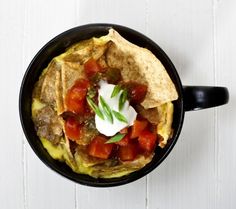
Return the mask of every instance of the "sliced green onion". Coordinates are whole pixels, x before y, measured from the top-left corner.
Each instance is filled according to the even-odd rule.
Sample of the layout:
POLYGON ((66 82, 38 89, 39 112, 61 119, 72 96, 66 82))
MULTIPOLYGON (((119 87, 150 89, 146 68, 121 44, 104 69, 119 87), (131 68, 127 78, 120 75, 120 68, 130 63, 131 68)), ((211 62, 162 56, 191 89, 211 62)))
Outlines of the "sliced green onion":
POLYGON ((117 134, 111 138, 106 142, 106 144, 109 143, 114 143, 119 141, 123 139, 126 134, 121 134, 119 133, 117 134))
POLYGON ((116 111, 112 110, 113 115, 120 121, 128 124, 128 122, 125 116, 122 114, 116 111))
POLYGON ((121 86, 120 85, 116 85, 113 90, 111 96, 111 98, 115 97, 121 90, 121 86))
POLYGON ((97 115, 103 120, 104 120, 104 117, 100 109, 99 108, 88 95, 86 98, 87 102, 91 108, 96 114, 97 115))
POLYGON ((109 121, 109 122, 113 124, 113 116, 110 108, 106 102, 105 101, 103 97, 101 96, 99 97, 101 105, 104 111, 103 111, 105 115, 109 121))
POLYGON ((91 98, 95 97, 96 93, 97 93, 96 90, 97 89, 91 88, 90 88, 87 93, 87 95, 90 99, 91 98))
POLYGON ((126 89, 124 89, 121 94, 119 100, 119 111, 121 111, 122 110, 127 99, 127 97, 128 93, 126 89))

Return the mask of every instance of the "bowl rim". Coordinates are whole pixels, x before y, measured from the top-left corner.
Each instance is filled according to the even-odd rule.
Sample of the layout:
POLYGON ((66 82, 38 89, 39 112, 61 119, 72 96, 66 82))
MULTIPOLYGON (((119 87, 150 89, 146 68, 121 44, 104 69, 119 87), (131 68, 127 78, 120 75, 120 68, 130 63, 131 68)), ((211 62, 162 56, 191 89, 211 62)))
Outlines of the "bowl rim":
MULTIPOLYGON (((145 176, 159 166, 169 154, 175 145, 179 137, 183 124, 185 114, 183 100, 183 86, 179 76, 174 65, 170 59, 164 51, 153 41, 145 35, 135 30, 125 26, 111 23, 95 23, 91 24, 87 24, 79 26, 74 27, 59 34, 46 43, 36 54, 33 58, 24 74, 21 84, 19 95, 19 114, 22 128, 26 138, 31 147, 35 153, 44 164, 48 167, 66 178, 83 185, 95 187, 105 187, 118 186, 133 182, 145 176), (24 116, 23 103, 24 105, 23 96, 24 88, 27 77, 28 79, 29 72, 33 71, 32 67, 35 62, 48 47, 55 42, 66 36, 70 33, 85 29, 92 28, 98 28, 102 28, 107 30, 111 28, 119 29, 125 30, 127 32, 140 37, 147 42, 151 43, 152 46, 160 52, 166 61, 171 66, 171 70, 175 78, 178 85, 180 104, 181 105, 180 122, 178 125, 176 132, 169 147, 158 161, 150 167, 144 166, 143 168, 125 176, 117 178, 111 178, 110 180, 114 179, 116 181, 107 181, 103 179, 98 179, 92 182, 82 179, 84 178, 79 179, 67 174, 48 161, 46 159, 43 155, 41 155, 30 139, 29 132, 26 128, 24 116)), ((72 174, 74 172, 71 170, 72 174)))

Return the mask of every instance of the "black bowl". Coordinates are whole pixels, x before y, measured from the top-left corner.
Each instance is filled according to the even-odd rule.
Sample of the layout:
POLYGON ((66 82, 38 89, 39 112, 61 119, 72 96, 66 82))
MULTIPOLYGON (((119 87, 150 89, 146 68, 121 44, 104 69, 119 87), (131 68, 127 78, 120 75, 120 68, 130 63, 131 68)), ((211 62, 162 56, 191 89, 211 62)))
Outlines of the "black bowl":
POLYGON ((146 175, 158 166, 167 156, 175 145, 181 130, 184 118, 183 95, 183 88, 180 79, 174 66, 169 58, 159 46, 147 37, 136 31, 123 26, 111 24, 90 24, 73 28, 60 34, 46 44, 35 56, 29 66, 24 76, 21 86, 19 98, 19 110, 21 122, 26 138, 34 151, 41 160, 49 167, 63 176, 75 182, 85 185, 97 187, 105 187, 121 185, 134 181, 146 175), (137 45, 148 49, 161 61, 173 81, 178 92, 179 98, 178 100, 174 102, 174 116, 173 127, 174 131, 173 136, 168 142, 167 146, 163 149, 157 147, 155 151, 155 155, 152 161, 143 168, 128 175, 119 178, 103 179, 99 178, 97 179, 86 175, 74 173, 66 164, 53 159, 44 148, 36 133, 31 116, 31 112, 32 92, 34 85, 37 81, 43 69, 48 65, 52 58, 64 52, 66 48, 79 41, 93 37, 99 37, 107 34, 110 28, 113 28, 121 34, 124 38, 137 45))

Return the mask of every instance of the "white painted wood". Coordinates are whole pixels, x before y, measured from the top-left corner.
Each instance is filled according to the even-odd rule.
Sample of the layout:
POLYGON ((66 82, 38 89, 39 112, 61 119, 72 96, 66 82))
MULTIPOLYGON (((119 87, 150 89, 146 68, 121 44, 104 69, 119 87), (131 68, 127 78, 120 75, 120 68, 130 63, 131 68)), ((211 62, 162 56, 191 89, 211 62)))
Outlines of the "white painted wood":
POLYGON ((235 141, 236 133, 234 127, 236 123, 235 97, 236 91, 235 81, 236 73, 234 67, 236 44, 236 4, 234 0, 173 0, 129 0, 112 1, 108 0, 75 0, 61 1, 51 0, 45 1, 27 0, 21 1, 12 0, 0 2, 0 55, 1 65, 0 74, 1 116, 0 129, 1 146, 0 157, 1 172, 0 177, 0 208, 7 209, 17 208, 22 209, 61 208, 88 209, 99 208, 172 209, 198 208, 218 209, 225 208, 234 209, 236 205, 236 187, 235 178, 236 168, 235 141), (23 73, 36 52, 49 40, 61 32, 74 26, 94 22, 107 22, 125 25, 145 33, 162 47, 174 62, 184 84, 189 85, 217 85, 228 86, 231 94, 231 99, 229 105, 223 107, 196 112, 186 113, 185 122, 182 133, 176 146, 166 160, 146 178, 121 187, 111 188, 92 188, 75 184, 52 171, 43 164, 32 151, 23 135, 19 122, 18 109, 18 92, 23 73))
POLYGON ((137 209, 142 208, 142 209, 146 208, 146 195, 145 178, 142 179, 137 181, 130 184, 118 187, 110 188, 91 188, 83 186, 78 185, 77 190, 77 197, 78 199, 77 204, 77 208, 86 208, 90 209, 103 208, 108 209, 112 208, 117 209, 123 208, 126 209, 133 208, 137 209))
POLYGON ((225 208, 234 209, 236 206, 236 200, 235 196, 236 192, 236 183, 234 178, 236 171, 236 154, 235 150, 236 146, 236 134, 235 130, 236 120, 236 113, 235 109, 236 105, 236 101, 235 97, 236 93, 235 74, 235 63, 236 57, 235 53, 236 47, 236 16, 235 12, 236 4, 235 0, 223 1, 219 1, 215 0, 214 3, 215 35, 215 62, 216 70, 215 79, 217 85, 224 85, 228 87, 230 92, 231 98, 228 106, 217 109, 215 122, 216 130, 216 139, 217 143, 216 150, 217 157, 216 174, 216 181, 217 209, 225 208))
POLYGON ((0 23, 1 27, 0 34, 0 59, 1 63, 0 74, 0 97, 1 95, 0 116, 1 120, 0 125, 0 140, 1 144, 0 149, 0 208, 6 209, 11 208, 24 208, 24 203, 23 163, 22 140, 22 134, 18 114, 18 92, 19 90, 22 65, 22 58, 21 56, 23 47, 22 42, 23 32, 22 25, 24 18, 24 1, 5 4, 2 0, 0 3, 0 23))
MULTIPOLYGON (((74 6, 74 1, 69 2, 61 2, 59 7, 58 5, 58 1, 54 0, 48 1, 36 1, 26 0, 25 14, 24 29, 24 55, 23 60, 24 66, 24 70, 26 69, 30 61, 39 49, 51 39, 58 34, 71 27, 73 27, 75 19, 74 6)), ((75 208, 75 184, 61 177, 47 167, 38 159, 26 141, 27 146, 24 147, 25 156, 25 180, 26 208, 32 209, 35 208, 39 209, 52 208, 62 209, 67 208, 75 208)))
POLYGON ((75 208, 75 184, 72 182, 57 174, 53 171, 44 165, 33 152, 31 148, 27 145, 27 174, 26 172, 27 189, 26 193, 27 197, 27 208, 35 208, 39 209, 52 208, 58 208, 62 209, 67 208, 75 208))
POLYGON ((128 0, 130 1, 124 0, 114 1, 106 0, 102 0, 98 1, 94 0, 80 0, 77 4, 77 16, 76 23, 80 25, 82 24, 95 23, 113 23, 122 25, 130 27, 139 31, 145 33, 146 25, 146 9, 147 4, 145 0, 128 0))

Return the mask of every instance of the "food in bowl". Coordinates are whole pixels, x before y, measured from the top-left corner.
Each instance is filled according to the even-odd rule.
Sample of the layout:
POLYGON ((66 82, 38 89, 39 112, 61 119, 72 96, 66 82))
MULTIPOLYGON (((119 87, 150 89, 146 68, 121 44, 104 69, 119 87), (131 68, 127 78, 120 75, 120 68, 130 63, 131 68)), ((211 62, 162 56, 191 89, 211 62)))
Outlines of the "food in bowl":
POLYGON ((32 98, 32 118, 38 135, 44 147, 53 158, 66 163, 74 172, 89 175, 96 178, 111 178, 123 176, 142 168, 152 160, 156 146, 165 147, 173 132, 172 128, 173 114, 174 109, 172 101, 177 99, 178 95, 174 85, 161 62, 148 50, 140 47, 129 42, 113 29, 110 29, 108 35, 81 41, 73 45, 62 54, 53 58, 41 75, 34 87, 32 98))

